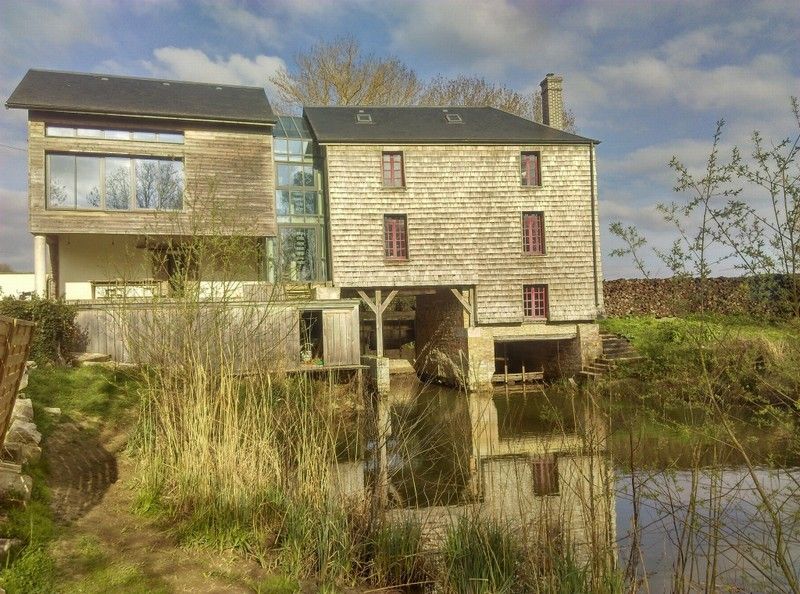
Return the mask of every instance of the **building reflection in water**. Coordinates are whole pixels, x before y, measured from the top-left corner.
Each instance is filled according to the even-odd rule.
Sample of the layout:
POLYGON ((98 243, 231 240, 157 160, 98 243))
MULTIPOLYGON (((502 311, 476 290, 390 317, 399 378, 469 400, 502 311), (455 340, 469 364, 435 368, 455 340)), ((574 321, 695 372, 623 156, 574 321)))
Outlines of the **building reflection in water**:
MULTIPOLYGON (((524 395, 463 394, 450 389, 410 383, 397 386, 378 417, 384 420, 386 437, 387 493, 390 520, 417 519, 422 525, 425 542, 432 548, 440 546, 449 528, 462 516, 478 517, 501 523, 529 542, 566 545, 580 562, 604 556, 604 563, 614 563, 615 521, 613 470, 606 446, 606 434, 599 416, 588 406, 566 398, 549 398, 542 391, 524 395)), ((337 496, 363 499, 366 488, 375 477, 373 455, 364 459, 341 460, 334 472, 337 496)), ((374 453, 377 445, 371 442, 363 451, 374 453)))

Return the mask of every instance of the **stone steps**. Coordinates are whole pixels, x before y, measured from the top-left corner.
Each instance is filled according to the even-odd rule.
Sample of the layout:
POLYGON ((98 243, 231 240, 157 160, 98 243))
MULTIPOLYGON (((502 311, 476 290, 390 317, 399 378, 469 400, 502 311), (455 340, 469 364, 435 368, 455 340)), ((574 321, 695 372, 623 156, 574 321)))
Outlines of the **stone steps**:
POLYGON ((632 363, 643 359, 630 343, 628 339, 623 336, 614 334, 604 333, 601 336, 603 353, 593 361, 585 365, 579 373, 580 376, 586 379, 596 379, 607 374, 621 364, 632 363))

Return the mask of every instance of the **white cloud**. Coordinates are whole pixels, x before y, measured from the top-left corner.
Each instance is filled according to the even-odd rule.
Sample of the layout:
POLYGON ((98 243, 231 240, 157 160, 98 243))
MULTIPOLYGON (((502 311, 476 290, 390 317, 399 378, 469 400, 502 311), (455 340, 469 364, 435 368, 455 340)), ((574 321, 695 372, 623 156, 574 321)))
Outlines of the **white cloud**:
POLYGON ((218 0, 213 0, 204 4, 204 9, 214 21, 229 31, 251 40, 272 45, 277 45, 280 38, 280 29, 275 19, 258 15, 232 2, 222 2, 218 0))
POLYGON ((435 2, 424 0, 415 0, 396 5, 388 24, 391 30, 391 48, 401 56, 416 55, 428 62, 434 67, 444 67, 452 72, 467 69, 478 74, 500 78, 516 70, 545 72, 559 67, 581 51, 584 44, 575 31, 563 29, 552 22, 536 7, 529 4, 519 5, 507 0, 442 0, 435 2))
POLYGON ((222 57, 211 58, 202 51, 194 48, 163 47, 154 50, 155 61, 143 61, 143 66, 154 76, 181 80, 267 87, 269 96, 273 97, 278 95, 272 90, 269 80, 285 63, 281 58, 274 56, 260 55, 250 58, 237 54, 233 54, 226 58, 222 57))

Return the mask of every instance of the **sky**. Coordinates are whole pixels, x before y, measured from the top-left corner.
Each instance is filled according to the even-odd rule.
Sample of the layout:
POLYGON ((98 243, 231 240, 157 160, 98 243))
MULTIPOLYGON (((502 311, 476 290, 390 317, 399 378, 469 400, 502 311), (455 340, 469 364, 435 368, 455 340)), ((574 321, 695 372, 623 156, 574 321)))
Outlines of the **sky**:
MULTIPOLYGON (((388 1, 350 0, 181 1, 177 0, 0 0, 0 96, 4 102, 29 68, 38 68, 264 86, 269 97, 275 95, 268 78, 315 42, 353 35, 369 53, 398 57, 424 77, 470 74, 533 94, 546 72, 563 75, 565 102, 574 113, 579 134, 600 140, 597 158, 604 277, 611 278, 638 276, 630 261, 608 256, 619 243, 607 230, 611 220, 636 225, 652 246, 666 248, 675 234, 655 210, 656 203, 683 199, 673 191, 675 176, 667 165, 674 154, 693 170, 701 169, 707 158, 716 121, 724 117, 723 155, 736 145, 746 151, 753 129, 776 141, 798 131, 790 110, 790 96, 800 95, 800 0, 758 0, 750 2, 659 1, 405 0, 388 1)), ((26 112, 0 108, 0 261, 20 271, 32 271, 32 238, 27 229, 26 112)), ((647 262, 654 276, 668 275, 665 266, 647 253, 647 262)), ((737 274, 733 268, 721 266, 716 273, 737 274)))

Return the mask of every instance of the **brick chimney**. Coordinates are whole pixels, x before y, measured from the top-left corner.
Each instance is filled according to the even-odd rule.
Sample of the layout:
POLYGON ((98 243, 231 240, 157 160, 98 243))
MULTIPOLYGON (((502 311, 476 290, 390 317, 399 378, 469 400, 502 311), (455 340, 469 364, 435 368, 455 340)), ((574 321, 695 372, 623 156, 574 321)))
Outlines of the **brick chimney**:
POLYGON ((563 114, 564 110, 562 89, 563 87, 563 78, 552 73, 548 73, 540 84, 541 88, 542 106, 542 123, 557 129, 563 129, 564 125, 564 121, 563 114))

